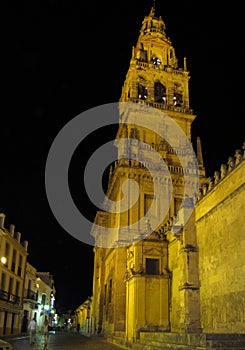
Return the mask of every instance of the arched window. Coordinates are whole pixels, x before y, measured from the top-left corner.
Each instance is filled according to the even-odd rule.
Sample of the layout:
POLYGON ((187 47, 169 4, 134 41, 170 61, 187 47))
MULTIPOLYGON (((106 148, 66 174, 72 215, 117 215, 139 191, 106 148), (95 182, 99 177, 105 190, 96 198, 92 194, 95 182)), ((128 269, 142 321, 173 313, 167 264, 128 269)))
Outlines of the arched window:
POLYGON ((148 92, 147 87, 144 86, 140 84, 138 84, 138 99, 145 100, 146 100, 148 96, 148 92))
POLYGON ((154 85, 154 100, 155 102, 166 103, 166 87, 162 84, 159 82, 155 82, 154 85))
POLYGON ((175 107, 176 106, 181 106, 183 101, 182 98, 182 94, 180 93, 175 92, 174 95, 173 99, 175 107))
POLYGON ((181 85, 177 83, 174 84, 174 89, 173 104, 176 106, 181 106, 183 102, 183 97, 181 85))
POLYGON ((140 61, 147 62, 147 50, 145 50, 143 44, 141 43, 137 57, 140 61))
POLYGON ((152 60, 153 64, 156 65, 160 65, 161 63, 161 61, 158 57, 154 56, 153 55, 152 60))

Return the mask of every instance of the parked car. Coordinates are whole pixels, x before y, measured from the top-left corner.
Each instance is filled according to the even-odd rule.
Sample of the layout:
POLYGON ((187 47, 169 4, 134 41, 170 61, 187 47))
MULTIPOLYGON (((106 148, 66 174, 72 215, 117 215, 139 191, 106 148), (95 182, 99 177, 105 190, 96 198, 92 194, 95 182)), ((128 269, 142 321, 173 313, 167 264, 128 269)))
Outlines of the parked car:
POLYGON ((14 350, 14 346, 8 342, 2 339, 0 339, 0 350, 14 350))

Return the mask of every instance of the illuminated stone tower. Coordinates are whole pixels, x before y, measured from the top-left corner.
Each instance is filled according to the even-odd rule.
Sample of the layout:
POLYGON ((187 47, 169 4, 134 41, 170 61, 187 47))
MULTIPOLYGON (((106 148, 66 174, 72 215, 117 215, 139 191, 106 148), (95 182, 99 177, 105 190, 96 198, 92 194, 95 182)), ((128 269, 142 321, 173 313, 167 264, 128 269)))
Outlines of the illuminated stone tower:
POLYGON ((112 210, 112 201, 121 203, 126 196, 128 207, 113 214, 101 211, 97 213, 95 220, 96 225, 91 232, 98 246, 94 248, 93 314, 93 327, 95 332, 102 332, 107 335, 121 337, 128 344, 134 343, 142 330, 148 331, 159 330, 166 332, 200 332, 198 263, 197 246, 195 236, 193 206, 196 198, 188 195, 194 185, 196 192, 200 183, 195 181, 198 174, 201 182, 205 181, 205 169, 203 165, 200 140, 198 140, 197 160, 193 155, 191 148, 191 125, 195 117, 189 105, 189 75, 185 58, 183 62, 183 68, 179 67, 174 48, 165 31, 165 25, 161 17, 156 17, 154 5, 149 15, 144 18, 137 44, 132 50, 132 57, 123 87, 119 105, 120 120, 115 145, 118 150, 118 159, 111 169, 107 193, 106 205, 112 210), (131 182, 126 188, 126 192, 122 190, 124 184, 129 179, 137 182, 139 191, 138 200, 134 201, 135 189, 131 182), (99 225, 110 228, 113 234, 105 235, 105 230, 98 229, 99 225), (137 123, 143 115, 146 122, 137 123), (154 209, 148 218, 148 214, 152 205, 154 209), (161 164, 160 157, 164 161, 165 167, 161 164), (162 220, 156 225, 159 216, 162 220), (184 176, 188 174, 188 182, 184 176))
POLYGON ((184 58, 184 68, 179 68, 177 59, 175 54, 175 50, 170 40, 165 33, 165 25, 161 17, 155 17, 155 10, 153 7, 150 13, 143 21, 142 26, 136 47, 132 48, 132 57, 123 88, 120 101, 130 101, 137 102, 144 101, 152 106, 160 109, 167 110, 169 115, 181 124, 188 138, 190 138, 190 126, 195 117, 189 107, 189 90, 188 86, 189 80, 189 72, 187 71, 186 60, 184 58))

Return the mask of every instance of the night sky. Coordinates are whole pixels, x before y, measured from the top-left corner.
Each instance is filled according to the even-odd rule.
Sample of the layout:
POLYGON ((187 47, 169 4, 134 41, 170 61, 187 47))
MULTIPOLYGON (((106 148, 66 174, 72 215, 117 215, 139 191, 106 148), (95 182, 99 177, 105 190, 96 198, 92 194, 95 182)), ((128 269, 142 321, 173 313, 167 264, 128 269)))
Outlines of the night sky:
MULTIPOLYGON (((49 271, 54 277, 57 292, 56 301, 58 312, 68 308, 74 309, 92 294, 93 247, 77 240, 64 230, 56 220, 49 206, 45 189, 45 163, 51 144, 62 127, 81 112, 105 103, 118 102, 131 57, 132 47, 136 43, 144 16, 149 14, 152 0, 118 0, 114 2, 58 0, 39 1, 33 0, 28 2, 20 1, 16 4, 9 2, 7 10, 3 12, 5 27, 2 49, 2 74, 1 155, 1 185, 0 208, 6 215, 6 227, 12 223, 22 234, 22 238, 29 241, 29 262, 39 271, 49 271)), ((182 1, 178 3, 157 0, 156 4, 157 14, 161 15, 166 25, 166 31, 175 48, 180 67, 183 67, 183 58, 187 56, 187 67, 190 72, 190 105, 197 117, 192 126, 192 138, 194 145, 197 135, 201 138, 207 176, 212 176, 214 171, 220 169, 221 163, 227 163, 228 157, 234 155, 235 149, 241 149, 244 140, 244 96, 242 83, 244 79, 244 29, 239 7, 214 7, 213 2, 182 1)), ((83 190, 82 179, 83 165, 99 144, 113 137, 112 129, 91 135, 81 143, 72 160, 69 181, 72 195, 78 207, 88 219, 93 220, 97 209, 90 204, 83 190)))

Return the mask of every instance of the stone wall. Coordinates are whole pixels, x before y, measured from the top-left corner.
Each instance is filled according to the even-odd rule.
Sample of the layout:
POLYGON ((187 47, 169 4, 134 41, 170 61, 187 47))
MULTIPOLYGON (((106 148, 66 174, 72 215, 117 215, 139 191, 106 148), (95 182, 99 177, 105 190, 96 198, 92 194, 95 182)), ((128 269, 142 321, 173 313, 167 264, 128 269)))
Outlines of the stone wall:
POLYGON ((199 260, 201 312, 201 321, 204 333, 245 333, 245 287, 244 283, 245 271, 245 228, 244 211, 245 195, 244 191, 245 185, 245 162, 240 157, 240 161, 227 169, 223 178, 219 177, 218 183, 210 185, 207 192, 198 202, 196 206, 196 222, 197 238, 199 250, 199 260))

